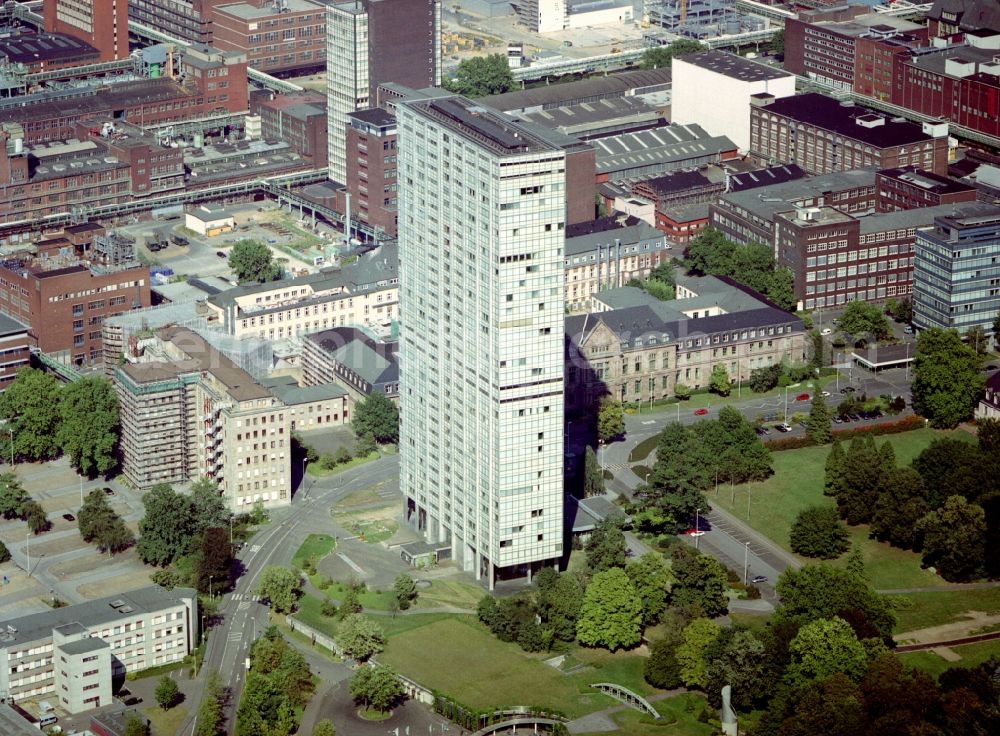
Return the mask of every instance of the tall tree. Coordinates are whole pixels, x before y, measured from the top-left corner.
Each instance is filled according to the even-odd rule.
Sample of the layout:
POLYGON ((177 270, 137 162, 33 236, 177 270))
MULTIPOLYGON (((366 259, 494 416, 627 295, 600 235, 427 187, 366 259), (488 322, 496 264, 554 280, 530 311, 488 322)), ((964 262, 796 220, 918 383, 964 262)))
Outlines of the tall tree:
POLYGON ((228 526, 232 516, 216 482, 207 477, 203 477, 191 485, 190 510, 193 534, 199 535, 211 528, 224 528, 228 526))
POLYGON ((589 497, 601 495, 605 492, 605 480, 594 449, 588 445, 585 450, 584 457, 584 497, 589 497))
POLYGON ((393 594, 399 606, 400 611, 409 609, 418 594, 415 582, 407 573, 401 573, 394 579, 393 590, 393 594))
POLYGON ((162 567, 187 552, 193 535, 192 521, 190 512, 191 504, 186 496, 176 491, 169 484, 156 484, 143 498, 145 513, 139 524, 140 537, 137 548, 140 558, 146 563, 162 567))
POLYGON ((676 652, 677 661, 680 665, 680 675, 683 682, 690 687, 705 688, 708 682, 708 663, 706 655, 711 646, 718 638, 720 634, 720 629, 712 620, 705 618, 695 618, 682 631, 682 641, 676 652))
POLYGON ((399 425, 399 415, 397 406, 381 391, 373 390, 365 399, 355 405, 352 421, 352 428, 358 437, 371 436, 377 443, 394 443, 398 441, 399 425))
POLYGON ((825 466, 824 485, 824 494, 830 496, 837 496, 844 491, 844 483, 845 469, 847 460, 842 446, 839 440, 834 439, 830 452, 827 457, 825 466))
POLYGON ((984 328, 980 325, 975 325, 967 330, 963 336, 963 341, 974 350, 980 359, 984 358, 989 351, 989 345, 990 341, 984 328))
POLYGON ((830 443, 833 435, 832 431, 830 411, 819 387, 814 384, 810 413, 806 423, 806 433, 813 442, 821 445, 830 443))
POLYGON ((927 498, 927 491, 921 475, 914 468, 898 468, 892 472, 888 478, 883 491, 879 494, 871 520, 871 531, 876 537, 893 545, 905 549, 919 549, 922 543, 917 524, 930 510, 927 498))
POLYGON ((554 639, 564 642, 573 642, 576 637, 576 627, 583 601, 584 590, 575 574, 567 572, 559 575, 550 592, 538 601, 538 610, 546 628, 551 631, 554 639))
POLYGON ((968 502, 963 496, 949 496, 940 508, 927 514, 917 525, 918 530, 923 536, 924 559, 928 564, 935 565, 945 579, 954 582, 963 582, 971 580, 982 574, 985 552, 984 539, 986 532, 985 515, 981 506, 968 502))
POLYGON ((727 369, 724 364, 718 362, 713 368, 710 377, 710 389, 721 396, 728 396, 731 392, 731 385, 727 369))
POLYGON ((316 723, 311 736, 336 736, 336 731, 332 722, 328 719, 324 719, 316 723))
POLYGON ((821 733, 825 736, 858 736, 871 733, 864 702, 859 686, 843 673, 837 673, 829 678, 810 682, 796 690, 792 699, 786 700, 785 715, 783 719, 773 719, 780 722, 780 735, 785 736, 808 736, 821 733))
POLYGON ((846 609, 856 609, 862 612, 875 628, 883 639, 890 639, 895 623, 895 616, 887 599, 873 590, 865 580, 851 572, 824 564, 808 564, 797 570, 789 569, 782 573, 775 588, 783 604, 776 613, 776 622, 788 621, 800 624, 815 620, 828 618, 846 609))
POLYGON ((444 80, 444 87, 451 92, 473 98, 505 93, 513 87, 513 77, 507 58, 499 53, 482 57, 474 57, 460 62, 453 77, 444 80))
POLYGON ((204 693, 198 711, 195 732, 196 736, 217 736, 221 732, 224 721, 223 708, 225 693, 219 673, 213 669, 207 676, 204 693))
POLYGON ((790 646, 792 660, 786 673, 786 680, 794 686, 800 686, 813 681, 826 679, 840 672, 858 682, 867 670, 868 657, 865 650, 852 629, 843 619, 835 616, 829 619, 821 619, 804 624, 790 646))
POLYGON ((676 656, 676 650, 680 642, 678 637, 664 637, 653 639, 649 645, 649 655, 644 663, 643 675, 645 680, 655 687, 662 689, 669 689, 677 687, 682 683, 681 676, 681 667, 676 656))
POLYGON ((358 661, 365 661, 375 654, 381 651, 385 643, 385 636, 381 628, 373 621, 360 614, 351 614, 343 619, 337 630, 335 641, 342 652, 347 656, 358 661))
POLYGON ((274 262, 272 252, 266 244, 258 240, 250 239, 241 239, 234 244, 228 258, 228 264, 235 274, 240 283, 262 283, 280 278, 281 274, 281 267, 274 262))
POLYGON ((673 58, 686 54, 701 51, 705 48, 699 41, 683 38, 674 41, 670 44, 665 46, 656 46, 646 50, 640 60, 640 66, 644 69, 657 69, 671 66, 673 58))
POLYGON ((829 506, 817 506, 804 509, 797 516, 790 530, 790 545, 793 551, 804 556, 826 559, 832 559, 838 557, 848 549, 848 532, 841 522, 836 509, 829 506))
POLYGON ((956 330, 950 329, 931 328, 921 332, 917 338, 912 389, 914 411, 930 420, 932 426, 939 428, 951 428, 972 417, 975 402, 985 386, 985 380, 980 371, 980 359, 975 350, 962 342, 956 330))
POLYGON ((626 543, 622 529, 622 517, 614 515, 606 518, 597 524, 591 534, 585 546, 587 565, 591 572, 601 572, 615 567, 624 568, 626 563, 626 543))
POLYGON ((845 462, 842 488, 837 496, 837 503, 841 515, 851 526, 869 521, 878 497, 885 485, 887 474, 883 456, 879 452, 871 434, 854 437, 849 446, 845 462))
POLYGON ((127 548, 135 541, 131 532, 121 519, 110 507, 103 492, 96 488, 88 494, 83 505, 77 515, 78 527, 85 542, 95 542, 101 551, 117 552, 127 548))
POLYGON ((199 591, 204 593, 215 592, 221 592, 229 588, 230 576, 230 568, 232 560, 232 547, 228 539, 228 530, 220 528, 211 528, 205 530, 201 538, 200 549, 196 569, 196 585, 199 591))
POLYGON ((168 675, 163 675, 158 681, 155 690, 155 698, 157 703, 163 710, 167 710, 175 705, 180 695, 180 689, 175 680, 168 675))
POLYGON ((976 499, 982 494, 996 487, 996 477, 991 475, 989 466, 978 447, 955 437, 938 437, 913 460, 912 467, 920 474, 927 492, 927 501, 931 508, 938 508, 948 496, 964 496, 969 499, 976 499))
POLYGON ((587 646, 599 646, 614 651, 620 648, 630 648, 638 644, 641 638, 642 609, 635 588, 624 571, 617 567, 596 574, 586 588, 579 618, 577 622, 577 635, 580 642, 587 646))
POLYGON ((847 303, 839 319, 838 324, 839 329, 850 335, 856 340, 862 339, 867 340, 873 339, 880 340, 887 338, 891 333, 891 327, 883 312, 878 306, 864 301, 855 300, 847 303))
POLYGON ((672 572, 676 581, 671 590, 671 603, 675 606, 692 608, 707 616, 714 617, 725 612, 728 604, 727 589, 727 577, 725 569, 719 561, 684 545, 675 546, 672 552, 672 572))
POLYGON ((279 613, 288 613, 292 612, 301 593, 301 581, 297 574, 286 568, 275 566, 267 566, 262 573, 257 588, 258 593, 269 600, 274 610, 279 613))
POLYGON ((598 410, 597 425, 597 431, 598 437, 601 442, 607 443, 625 434, 625 429, 623 408, 621 403, 606 396, 601 399, 598 410))
POLYGON ((62 389, 59 406, 60 421, 57 440, 64 453, 69 456, 71 464, 85 475, 107 474, 118 464, 117 449, 119 430, 119 406, 117 397, 110 381, 102 377, 88 376, 69 384, 62 389))
POLYGON ((625 569, 627 575, 634 585, 641 604, 643 624, 647 626, 658 623, 664 612, 671 579, 671 575, 661 555, 657 552, 648 552, 635 561, 627 565, 625 569))
POLYGON ((992 333, 994 341, 995 346, 1000 344, 1000 310, 994 317, 992 323, 992 333))
POLYGON ((30 460, 45 460, 56 456, 59 451, 58 435, 60 420, 59 404, 61 388, 54 376, 36 369, 26 367, 18 370, 14 381, 0 396, 0 415, 7 423, 5 430, 13 431, 14 455, 30 460))
POLYGON ((755 703, 764 699, 762 695, 768 690, 768 665, 764 643, 751 631, 729 629, 726 643, 709 660, 706 673, 707 677, 706 687, 711 703, 721 705, 721 689, 726 685, 732 686, 732 704, 737 709, 751 709, 755 703))
POLYGON ((30 499, 22 485, 20 479, 14 472, 6 472, 0 475, 0 514, 5 519, 10 520, 21 517, 23 505, 30 499))
POLYGON ((21 514, 26 522, 31 532, 36 535, 48 530, 51 526, 43 508, 38 502, 33 499, 29 499, 21 505, 21 514))
POLYGON ((393 707, 403 696, 405 691, 397 676, 386 665, 378 665, 373 667, 364 666, 359 668, 351 679, 349 685, 349 690, 354 697, 368 708, 384 713, 390 711, 393 707))

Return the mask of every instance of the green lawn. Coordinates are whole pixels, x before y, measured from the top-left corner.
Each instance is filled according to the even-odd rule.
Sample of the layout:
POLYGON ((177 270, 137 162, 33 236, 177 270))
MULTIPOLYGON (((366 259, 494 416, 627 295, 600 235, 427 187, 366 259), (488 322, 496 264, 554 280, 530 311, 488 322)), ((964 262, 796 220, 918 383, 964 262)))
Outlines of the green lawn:
POLYGON ((427 617, 422 626, 418 622, 426 617, 400 616, 394 622, 405 622, 406 629, 397 629, 390 633, 387 645, 379 660, 423 685, 442 692, 473 708, 485 708, 512 705, 540 706, 562 711, 572 718, 613 705, 615 701, 589 687, 592 682, 615 681, 648 694, 652 689, 641 680, 642 656, 625 653, 613 654, 599 650, 574 649, 575 659, 592 666, 574 675, 565 675, 543 663, 541 655, 526 655, 517 645, 500 642, 470 616, 445 616, 427 617))
POLYGON ((339 464, 329 469, 321 467, 319 463, 311 463, 307 465, 307 474, 317 477, 329 477, 340 473, 346 470, 371 461, 376 459, 380 456, 377 452, 373 452, 368 456, 364 458, 355 457, 345 463, 339 464))
POLYGON ((956 647, 951 650, 962 657, 960 661, 950 662, 930 651, 925 651, 904 653, 897 655, 905 665, 921 668, 936 677, 948 669, 956 667, 972 667, 978 665, 992 657, 1000 657, 1000 640, 995 640, 956 647))
POLYGON ((418 596, 413 607, 417 609, 433 608, 443 606, 451 606, 459 608, 474 610, 479 602, 486 593, 484 589, 473 584, 457 580, 440 579, 431 581, 430 588, 418 588, 418 596))
POLYGON ((708 736, 717 733, 717 728, 709 724, 698 721, 698 716, 703 710, 707 710, 712 720, 717 722, 717 715, 701 695, 690 693, 660 701, 653 704, 662 717, 661 721, 655 721, 647 715, 633 709, 626 709, 611 716, 620 729, 615 733, 627 736, 708 736))
POLYGON ((336 540, 332 535, 310 533, 306 538, 293 557, 292 563, 296 566, 301 568, 307 560, 312 559, 318 561, 332 552, 336 545, 336 540))
POLYGON ((637 444, 630 453, 629 457, 629 461, 634 463, 644 460, 655 450, 658 445, 660 437, 659 435, 653 435, 637 444))
MULTIPOLYGON (((729 487, 721 486, 718 495, 711 491, 707 494, 710 502, 728 510, 741 519, 747 519, 748 493, 750 502, 750 524, 789 551, 789 533, 795 518, 801 510, 814 505, 834 505, 834 500, 823 495, 824 470, 829 446, 774 452, 772 456, 775 474, 765 482, 735 486, 735 493, 729 487)), ((852 543, 860 544, 872 581, 876 588, 947 586, 939 577, 921 568, 919 555, 894 548, 869 538, 867 525, 851 528, 852 543)), ((972 441, 971 435, 964 431, 948 432, 923 429, 876 439, 880 443, 887 440, 894 448, 898 465, 908 465, 934 438, 951 434, 972 441)), ((839 565, 846 561, 846 555, 832 564, 839 565)))
POLYGON ((901 597, 913 605, 898 608, 896 632, 900 633, 945 624, 957 620, 960 614, 969 611, 978 611, 986 613, 1000 613, 1000 588, 952 590, 936 592, 911 593, 901 597))
POLYGON ((147 708, 143 712, 151 720, 151 732, 152 736, 175 736, 182 723, 187 715, 187 709, 181 706, 177 706, 165 711, 158 707, 147 708))

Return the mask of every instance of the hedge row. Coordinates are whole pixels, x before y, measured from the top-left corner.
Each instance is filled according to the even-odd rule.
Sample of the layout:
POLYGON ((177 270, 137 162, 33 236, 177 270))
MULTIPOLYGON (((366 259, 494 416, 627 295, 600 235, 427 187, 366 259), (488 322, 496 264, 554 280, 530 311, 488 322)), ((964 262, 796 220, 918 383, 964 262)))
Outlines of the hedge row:
MULTIPOLYGON (((895 422, 888 422, 862 427, 855 427, 848 429, 834 430, 833 435, 834 439, 846 441, 858 436, 868 434, 877 435, 885 435, 901 433, 923 428, 926 420, 916 415, 909 415, 895 422)), ((781 451, 816 446, 816 442, 806 435, 792 437, 778 438, 766 441, 762 444, 772 451, 781 451)))

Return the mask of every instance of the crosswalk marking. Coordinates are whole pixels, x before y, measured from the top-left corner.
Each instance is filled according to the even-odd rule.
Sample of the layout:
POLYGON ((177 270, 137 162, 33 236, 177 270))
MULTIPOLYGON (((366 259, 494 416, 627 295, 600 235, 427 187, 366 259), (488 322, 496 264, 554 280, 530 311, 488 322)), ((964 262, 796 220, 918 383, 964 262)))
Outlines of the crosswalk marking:
POLYGON ((261 597, 258 594, 240 593, 233 593, 231 597, 235 601, 246 601, 259 602, 261 597))
POLYGON ((238 631, 230 631, 227 637, 227 640, 231 642, 236 642, 242 640, 242 632, 237 630, 238 631))

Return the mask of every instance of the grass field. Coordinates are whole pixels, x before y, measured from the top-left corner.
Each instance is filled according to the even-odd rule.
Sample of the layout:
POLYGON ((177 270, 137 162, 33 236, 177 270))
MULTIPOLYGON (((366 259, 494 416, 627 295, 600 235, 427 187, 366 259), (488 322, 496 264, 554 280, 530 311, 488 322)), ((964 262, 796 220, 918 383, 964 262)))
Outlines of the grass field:
POLYGON ((339 464, 329 469, 321 467, 319 463, 311 463, 307 465, 307 473, 312 476, 317 477, 329 477, 340 473, 350 468, 367 463, 378 458, 379 454, 375 452, 364 458, 355 457, 345 463, 339 464))
POLYGON ((152 736, 175 736, 182 723, 187 715, 187 709, 180 706, 176 706, 166 711, 158 707, 147 708, 143 712, 151 720, 151 732, 152 736))
POLYGON ((405 616, 391 621, 400 627, 390 632, 387 647, 378 660, 424 685, 442 692, 471 707, 482 708, 510 705, 542 706, 559 710, 571 718, 612 705, 614 701, 589 687, 591 682, 614 681, 648 694, 652 691, 641 679, 642 657, 634 654, 582 649, 574 650, 574 658, 590 667, 574 675, 565 675, 543 663, 541 656, 527 655, 514 644, 500 642, 469 616, 444 616, 437 617, 405 616))
POLYGON ((334 537, 324 534, 320 534, 310 533, 294 555, 292 561, 294 565, 301 568, 308 558, 317 561, 326 556, 332 552, 336 545, 334 537))
POLYGON ((660 435, 656 434, 646 439, 637 444, 630 453, 629 458, 629 462, 639 462, 645 460, 659 444, 660 435))
MULTIPOLYGON (((718 495, 712 492, 707 493, 710 503, 725 508, 743 520, 747 518, 748 492, 750 496, 750 524, 789 551, 789 532, 797 514, 805 508, 816 505, 834 505, 834 500, 823 495, 824 467, 829 450, 828 446, 776 452, 772 454, 775 474, 765 482, 736 486, 734 495, 728 488, 721 488, 718 495)), ((869 538, 867 525, 850 528, 852 543, 861 547, 873 583, 876 588, 891 588, 947 586, 940 578, 921 568, 919 555, 894 548, 869 538)), ((923 429, 877 439, 879 443, 889 441, 895 451, 898 465, 907 465, 937 437, 949 435, 972 440, 972 436, 963 431, 949 432, 923 429)), ((846 561, 846 555, 832 564, 841 565, 846 561)))
POLYGON ((450 580, 441 579, 432 581, 429 588, 420 588, 414 605, 414 609, 422 609, 449 606, 466 609, 474 610, 479 602, 486 593, 481 587, 459 580, 450 580))
POLYGON ((949 623, 958 619, 959 615, 967 611, 980 611, 986 613, 1000 613, 1000 588, 988 588, 931 592, 913 593, 902 596, 913 605, 898 609, 896 631, 900 633, 949 623))
POLYGON ((716 719, 715 713, 702 696, 695 694, 684 694, 679 696, 656 702, 653 705, 663 718, 659 721, 655 721, 651 718, 633 709, 627 709, 613 715, 612 718, 619 727, 617 733, 626 736, 709 736, 718 730, 710 724, 698 722, 698 716, 703 710, 708 709, 712 718, 716 719))
POLYGON ((1000 657, 1000 639, 981 643, 955 647, 951 650, 962 657, 960 661, 950 662, 930 651, 904 653, 897 655, 904 664, 921 668, 936 677, 948 669, 956 667, 972 667, 978 665, 994 656, 1000 657))

